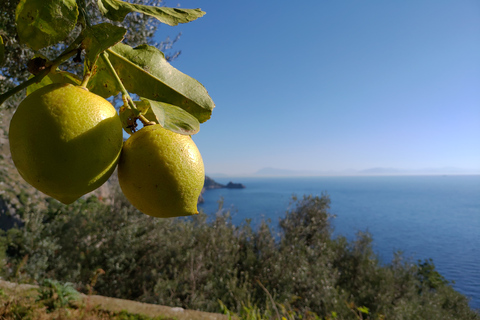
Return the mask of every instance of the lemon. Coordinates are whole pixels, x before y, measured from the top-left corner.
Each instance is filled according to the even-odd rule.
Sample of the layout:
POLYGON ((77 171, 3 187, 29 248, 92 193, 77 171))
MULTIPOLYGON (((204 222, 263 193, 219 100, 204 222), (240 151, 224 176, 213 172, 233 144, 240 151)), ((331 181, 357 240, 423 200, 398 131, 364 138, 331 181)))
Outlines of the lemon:
POLYGON ((131 204, 142 212, 151 216, 164 218, 197 214, 197 201, 203 187, 205 175, 203 161, 199 151, 190 136, 178 134, 163 128, 159 125, 149 125, 136 132, 125 142, 118 166, 119 183, 124 194, 131 204))
POLYGON ((10 149, 13 161, 21 176, 31 185, 42 192, 66 204, 71 203, 83 195, 101 186, 111 175, 117 164, 123 143, 122 126, 120 119, 116 111, 108 101, 80 87, 68 84, 51 84, 35 91, 24 99, 18 107, 10 123, 9 134, 10 149))

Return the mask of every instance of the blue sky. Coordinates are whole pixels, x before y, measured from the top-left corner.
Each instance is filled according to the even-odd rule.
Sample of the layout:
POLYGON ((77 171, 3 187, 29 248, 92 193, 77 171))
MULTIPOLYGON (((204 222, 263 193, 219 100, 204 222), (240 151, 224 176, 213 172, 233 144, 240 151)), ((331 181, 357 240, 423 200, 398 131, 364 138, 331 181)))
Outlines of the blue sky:
MULTIPOLYGON (((368 0, 252 1, 180 0, 180 8, 200 8, 208 14, 193 22, 175 27, 160 26, 157 40, 183 32, 174 48, 183 52, 172 65, 200 81, 206 87, 216 104, 212 117, 194 138, 203 156, 207 173, 224 173, 230 175, 251 174, 264 167, 298 170, 325 171, 361 170, 373 167, 391 167, 409 169, 452 167, 480 170, 480 2, 464 0, 404 0, 400 1, 368 0)), ((176 6, 176 2, 166 1, 167 6, 176 6)))

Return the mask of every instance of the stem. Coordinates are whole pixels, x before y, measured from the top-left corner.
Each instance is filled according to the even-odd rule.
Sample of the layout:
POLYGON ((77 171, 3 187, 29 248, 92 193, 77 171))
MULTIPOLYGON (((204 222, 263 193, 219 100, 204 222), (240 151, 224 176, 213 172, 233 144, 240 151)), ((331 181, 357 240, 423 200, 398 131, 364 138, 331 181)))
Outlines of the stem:
POLYGON ((86 26, 89 27, 91 26, 91 22, 88 15, 87 14, 86 9, 86 5, 85 0, 77 0, 77 5, 79 9, 80 14, 82 15, 85 21, 86 26))
POLYGON ((109 70, 110 70, 118 84, 122 93, 122 97, 125 102, 126 100, 126 107, 127 107, 133 111, 134 111, 136 117, 141 117, 140 112, 137 108, 123 84, 116 71, 110 61, 108 57, 108 53, 102 51, 101 56, 105 62, 109 70))
POLYGON ((84 76, 84 77, 80 86, 84 88, 86 88, 89 80, 92 74, 90 71, 87 71, 84 76))
MULTIPOLYGON (((77 0, 77 5, 79 9, 79 15, 83 17, 85 24, 85 25, 82 24, 82 34, 86 26, 87 28, 91 27, 91 22, 87 12, 85 0, 77 0)), ((84 75, 84 77, 81 84, 81 87, 86 88, 89 81, 92 75, 91 71, 95 65, 97 61, 94 61, 91 69, 87 63, 85 63, 85 66, 87 70, 84 75)))
MULTIPOLYGON (((59 65, 70 58, 71 57, 77 54, 77 48, 71 49, 68 52, 68 47, 67 50, 54 60, 51 63, 51 65, 48 69, 51 71, 55 72, 59 65)), ((83 41, 83 36, 82 39, 83 41)))
POLYGON ((139 111, 136 107, 128 92, 124 86, 123 83, 117 73, 115 69, 111 63, 108 57, 108 53, 102 51, 101 56, 105 62, 109 70, 110 70, 118 84, 122 93, 122 96, 125 102, 125 99, 127 103, 127 107, 139 113, 139 111))
POLYGON ((24 82, 12 89, 8 91, 1 95, 0 96, 0 105, 1 105, 10 97, 26 88, 31 85, 39 82, 50 72, 50 68, 46 68, 32 78, 24 82))
POLYGON ((156 122, 152 121, 150 121, 141 114, 139 115, 139 119, 143 124, 145 126, 158 124, 156 122))
POLYGON ((71 57, 76 54, 78 47, 83 40, 83 36, 80 35, 63 53, 54 60, 47 65, 44 70, 43 70, 32 78, 20 84, 14 88, 0 95, 0 105, 2 105, 7 99, 31 85, 35 83, 38 83, 49 73, 56 70, 59 65, 71 57))
POLYGON ((50 73, 52 69, 55 70, 61 63, 76 54, 75 50, 72 51, 64 53, 52 62, 50 66, 47 67, 39 73, 32 78, 24 82, 12 89, 6 92, 0 96, 0 105, 4 103, 8 98, 24 89, 33 84, 41 81, 44 77, 50 73))
POLYGON ((278 320, 282 319, 281 318, 280 314, 277 308, 274 300, 272 296, 263 284, 258 280, 255 281, 260 285, 260 286, 266 293, 267 295, 271 301, 273 307, 277 315, 278 320))

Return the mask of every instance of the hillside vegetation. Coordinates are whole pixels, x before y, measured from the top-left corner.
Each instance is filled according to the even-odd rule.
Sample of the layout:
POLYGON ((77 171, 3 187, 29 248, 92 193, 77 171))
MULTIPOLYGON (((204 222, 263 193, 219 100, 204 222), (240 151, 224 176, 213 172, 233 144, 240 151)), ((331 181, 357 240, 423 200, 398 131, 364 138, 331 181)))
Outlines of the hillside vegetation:
POLYGON ((118 189, 118 185, 113 179, 99 192, 91 194, 68 206, 43 196, 23 183, 14 169, 8 156, 8 147, 4 142, 2 149, 0 180, 0 201, 2 205, 2 227, 9 230, 0 231, 0 271, 3 279, 16 282, 39 284, 48 279, 72 283, 74 288, 81 292, 182 308, 239 315, 245 318, 265 318, 380 319, 480 319, 479 314, 469 308, 467 299, 452 288, 451 284, 436 271, 432 261, 412 261, 398 253, 390 264, 382 264, 372 249, 372 239, 368 233, 359 233, 353 242, 343 237, 333 238, 328 195, 294 198, 292 208, 277 224, 265 222, 254 229, 247 220, 240 225, 233 225, 228 212, 220 209, 217 213, 201 213, 195 217, 172 219, 155 219, 139 212, 129 204, 118 189))

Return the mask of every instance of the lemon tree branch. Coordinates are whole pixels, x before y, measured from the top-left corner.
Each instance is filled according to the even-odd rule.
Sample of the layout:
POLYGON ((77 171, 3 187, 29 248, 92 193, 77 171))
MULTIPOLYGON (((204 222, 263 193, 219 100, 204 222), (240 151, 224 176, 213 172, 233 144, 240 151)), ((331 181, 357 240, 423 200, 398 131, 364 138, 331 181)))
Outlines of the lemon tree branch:
POLYGON ((54 70, 63 62, 76 54, 78 47, 73 49, 68 49, 58 57, 47 65, 47 66, 32 78, 20 84, 14 88, 0 95, 0 105, 4 103, 8 98, 21 91, 31 85, 39 82, 47 75, 53 70, 54 70))

